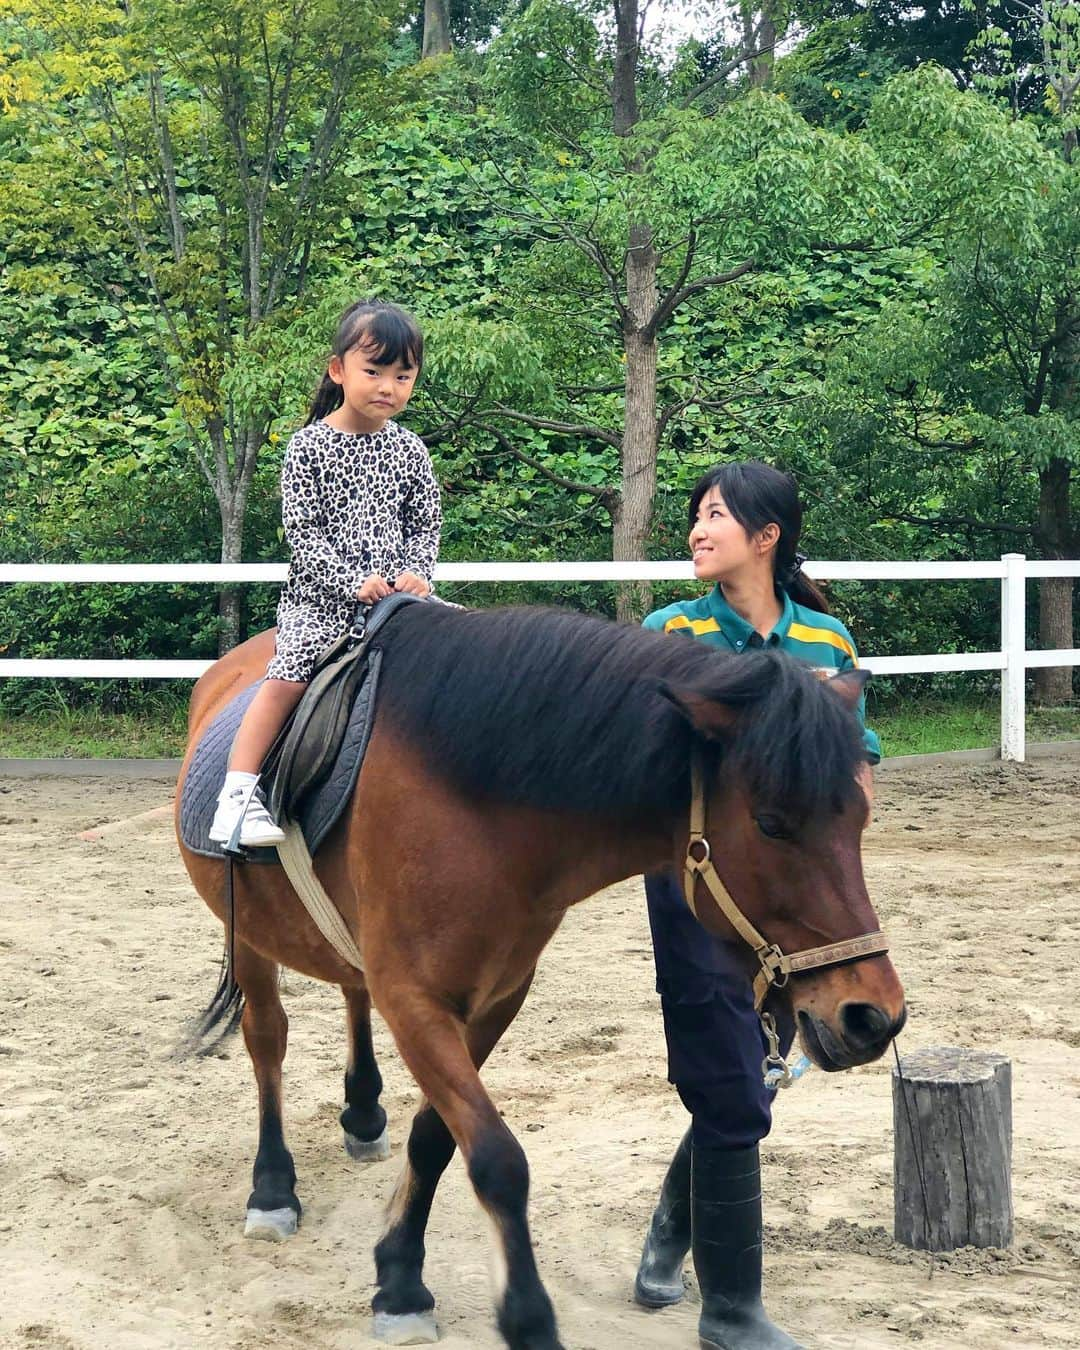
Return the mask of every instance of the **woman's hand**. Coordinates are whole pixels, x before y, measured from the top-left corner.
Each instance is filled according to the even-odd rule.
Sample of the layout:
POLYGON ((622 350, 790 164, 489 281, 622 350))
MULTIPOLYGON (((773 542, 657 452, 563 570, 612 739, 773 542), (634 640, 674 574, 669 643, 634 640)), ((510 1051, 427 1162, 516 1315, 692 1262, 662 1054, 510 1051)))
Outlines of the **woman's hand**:
POLYGON ((406 593, 422 597, 427 596, 431 590, 429 583, 421 576, 411 571, 405 571, 398 576, 394 584, 394 590, 400 593, 406 593))
POLYGON ((388 582, 381 576, 377 574, 372 574, 361 584, 355 596, 361 603, 372 604, 379 600, 388 596, 392 593, 392 589, 388 582))

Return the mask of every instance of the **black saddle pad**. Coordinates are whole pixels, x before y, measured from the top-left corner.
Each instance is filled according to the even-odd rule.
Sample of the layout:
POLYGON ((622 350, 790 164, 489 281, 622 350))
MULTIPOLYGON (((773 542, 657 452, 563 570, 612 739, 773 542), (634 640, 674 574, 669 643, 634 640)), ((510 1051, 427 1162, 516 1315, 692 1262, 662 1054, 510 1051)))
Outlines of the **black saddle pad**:
MULTIPOLYGON (((179 832, 184 845, 195 853, 211 857, 224 857, 223 847, 209 839, 209 830, 226 770, 229 753, 240 721, 263 680, 259 680, 232 699, 213 721, 194 752, 181 794, 179 832)), ((351 798, 358 777, 374 717, 375 692, 372 681, 364 681, 353 704, 340 749, 329 773, 302 802, 297 818, 310 852, 313 856, 351 798)), ((277 849, 256 848, 246 851, 249 862, 277 863, 277 849)))

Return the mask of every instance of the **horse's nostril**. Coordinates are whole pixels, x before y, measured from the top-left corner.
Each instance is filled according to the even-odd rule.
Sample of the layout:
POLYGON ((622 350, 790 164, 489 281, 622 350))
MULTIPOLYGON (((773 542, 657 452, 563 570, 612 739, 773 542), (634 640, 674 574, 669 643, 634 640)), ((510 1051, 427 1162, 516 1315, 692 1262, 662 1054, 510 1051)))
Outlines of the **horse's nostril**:
POLYGON ((861 1049, 879 1045, 893 1034, 892 1020, 878 1006, 868 1003, 852 1002, 845 1005, 841 1013, 841 1020, 845 1038, 851 1046, 861 1049))

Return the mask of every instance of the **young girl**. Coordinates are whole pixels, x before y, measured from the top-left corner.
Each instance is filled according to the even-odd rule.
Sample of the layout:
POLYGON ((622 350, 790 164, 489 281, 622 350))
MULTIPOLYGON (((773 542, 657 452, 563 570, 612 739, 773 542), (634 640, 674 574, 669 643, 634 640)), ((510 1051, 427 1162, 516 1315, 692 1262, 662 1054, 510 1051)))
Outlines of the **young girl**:
POLYGON ((361 300, 342 314, 328 366, 304 426, 293 435, 287 448, 281 479, 283 527, 293 555, 278 607, 276 648, 265 677, 237 731, 209 838, 226 843, 242 814, 241 845, 259 847, 281 843, 285 836, 269 814, 256 782, 261 764, 279 729, 302 695, 319 654, 349 628, 358 603, 371 604, 395 591, 429 595, 442 522, 439 492, 427 451, 418 437, 391 420, 406 407, 423 363, 423 337, 414 320, 397 306, 361 300))
MULTIPOLYGON (((797 1343, 770 1322, 761 1302, 762 1226, 758 1144, 770 1129, 772 1094, 763 1084, 762 1063, 766 1047, 740 947, 712 937, 689 913, 678 877, 668 872, 646 876, 646 891, 669 1058, 669 1075, 693 1121, 669 1168, 645 1243, 635 1287, 637 1302, 657 1308, 682 1298, 682 1264, 691 1247, 702 1298, 699 1332, 702 1350, 791 1350, 797 1343)), ((700 599, 673 604, 646 617, 645 627, 708 643, 731 655, 762 647, 778 649, 809 663, 824 677, 857 666, 856 648, 844 625, 829 615, 825 598, 801 570, 803 558, 797 551, 803 510, 792 478, 757 461, 718 466, 702 477, 691 494, 689 543, 697 579, 714 584, 700 599)), ((870 766, 881 757, 876 734, 865 729, 867 762, 862 785, 870 798, 870 766)), ((794 1030, 775 1007, 786 1052, 794 1030)))

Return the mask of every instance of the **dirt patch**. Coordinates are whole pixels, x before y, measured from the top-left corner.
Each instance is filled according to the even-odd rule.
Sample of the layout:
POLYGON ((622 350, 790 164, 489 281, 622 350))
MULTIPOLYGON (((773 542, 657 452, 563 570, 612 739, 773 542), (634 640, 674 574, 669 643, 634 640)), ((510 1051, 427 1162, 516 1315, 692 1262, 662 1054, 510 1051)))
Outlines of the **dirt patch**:
MULTIPOLYGON (((293 1026, 286 1070, 287 1125, 306 1213, 300 1235, 282 1246, 244 1242, 240 1230, 255 1141, 255 1095, 244 1050, 238 1041, 221 1056, 177 1065, 168 1059, 184 1022, 208 1001, 220 956, 220 930, 188 884, 166 820, 80 842, 78 831, 147 811, 168 800, 172 784, 158 780, 1 779, 0 966, 0 1346, 81 1350, 291 1350, 357 1350, 368 1341, 372 1251, 397 1164, 358 1169, 345 1157, 337 1124, 344 1050, 344 1015, 338 991, 288 973, 283 997, 293 1026)), ((772 1136, 765 1142, 768 1300, 775 1316, 813 1350, 877 1350, 910 1344, 952 1350, 1039 1350, 1080 1345, 1073 1295, 1080 1282, 1080 985, 1074 956, 1080 948, 1080 761, 1066 757, 1020 766, 969 764, 885 771, 866 851, 870 886, 911 1001, 903 1048, 955 1043, 1008 1053, 1014 1070, 1016 1244, 1008 1252, 961 1251, 935 1263, 892 1242, 891 1107, 888 1063, 830 1077, 814 1070, 781 1099, 772 1136)), ((651 1316, 630 1303, 632 1272, 664 1165, 685 1124, 666 1072, 640 883, 618 885, 572 913, 544 959, 529 1001, 484 1073, 496 1101, 528 1150, 533 1178, 531 1213, 539 1260, 569 1350, 696 1346, 697 1301, 651 1316)), ((497 1347, 489 1297, 487 1229, 457 1161, 443 1180, 429 1230, 427 1270, 448 1349, 497 1347)), ((415 1093, 380 1022, 375 1029, 396 1156, 415 1093)))

